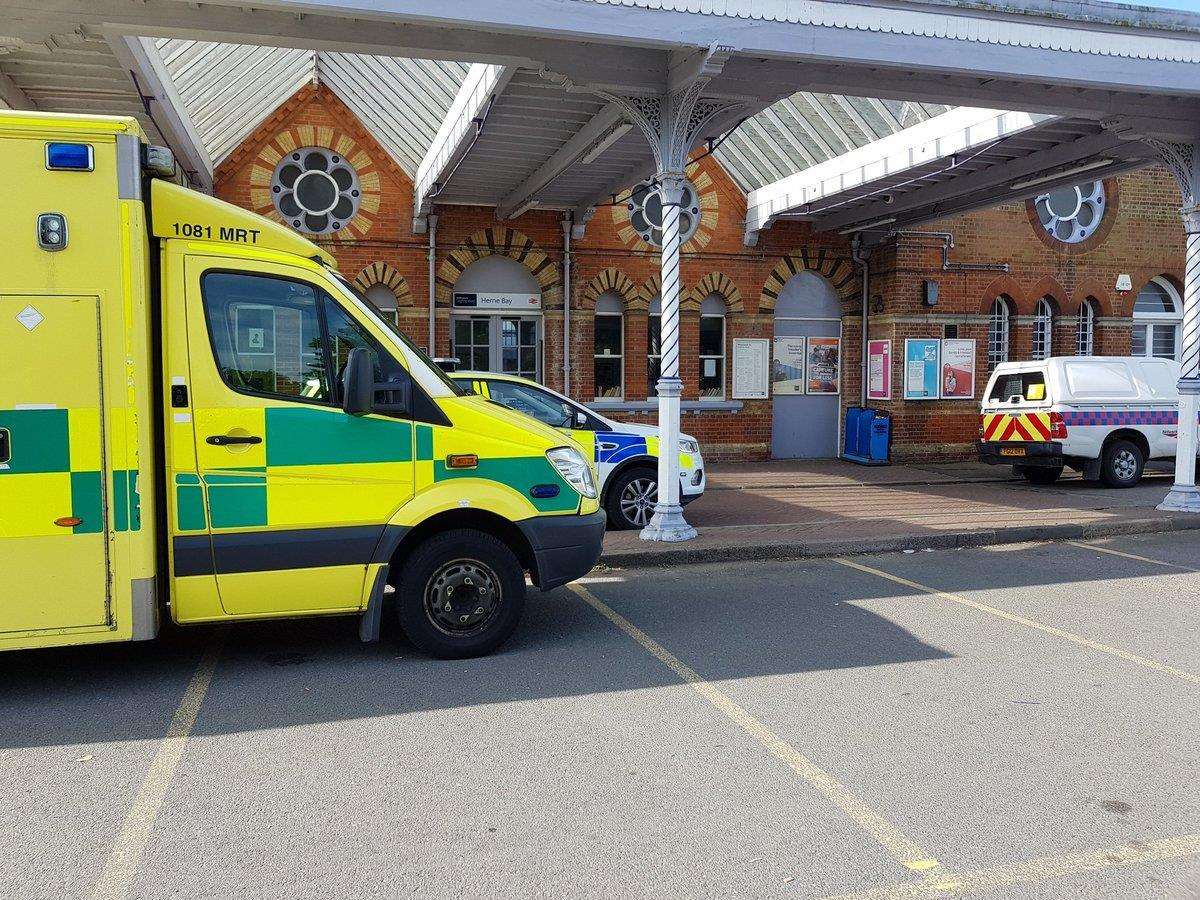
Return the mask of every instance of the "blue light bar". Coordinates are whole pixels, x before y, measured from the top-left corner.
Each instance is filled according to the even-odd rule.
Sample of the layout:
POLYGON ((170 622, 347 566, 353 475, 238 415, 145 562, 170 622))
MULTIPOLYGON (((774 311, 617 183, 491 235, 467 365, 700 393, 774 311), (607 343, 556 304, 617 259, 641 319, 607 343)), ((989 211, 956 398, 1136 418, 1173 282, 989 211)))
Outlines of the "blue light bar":
POLYGON ((88 144, 74 143, 51 142, 46 144, 46 168, 50 170, 77 171, 92 171, 94 167, 92 146, 88 144))

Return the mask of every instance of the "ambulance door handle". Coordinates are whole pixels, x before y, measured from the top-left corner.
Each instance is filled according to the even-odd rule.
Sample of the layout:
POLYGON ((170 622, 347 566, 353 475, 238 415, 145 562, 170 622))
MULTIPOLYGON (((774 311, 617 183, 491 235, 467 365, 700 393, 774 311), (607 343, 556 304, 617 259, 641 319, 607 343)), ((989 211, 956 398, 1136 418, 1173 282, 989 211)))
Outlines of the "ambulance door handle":
POLYGON ((206 438, 206 442, 211 445, 218 446, 223 446, 239 444, 258 444, 262 443, 262 438, 257 436, 247 435, 213 435, 206 438))

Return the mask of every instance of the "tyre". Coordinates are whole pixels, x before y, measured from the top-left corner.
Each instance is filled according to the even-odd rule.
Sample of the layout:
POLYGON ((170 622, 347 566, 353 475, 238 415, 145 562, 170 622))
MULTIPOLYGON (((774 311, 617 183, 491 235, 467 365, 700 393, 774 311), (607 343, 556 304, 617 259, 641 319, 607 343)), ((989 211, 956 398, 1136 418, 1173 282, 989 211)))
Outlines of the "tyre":
POLYGON ((1039 485, 1049 485, 1055 483, 1059 478, 1063 471, 1063 467, 1023 467, 1020 473, 1029 483, 1039 485))
POLYGON ((621 473, 607 491, 606 510, 610 525, 615 530, 641 529, 650 521, 657 498, 657 472, 649 467, 630 468, 621 473))
POLYGON ((397 590, 397 615, 402 631, 416 647, 433 656, 448 659, 467 658, 487 654, 504 642, 518 626, 525 600, 525 573, 518 558, 506 544, 488 533, 469 529, 458 529, 436 535, 423 543, 406 559, 397 590))
POLYGON ((1105 446, 1101 460, 1101 479, 1107 486, 1115 488, 1126 488, 1134 486, 1140 481, 1145 465, 1145 456, 1139 446, 1128 440, 1119 439, 1111 442, 1105 446))

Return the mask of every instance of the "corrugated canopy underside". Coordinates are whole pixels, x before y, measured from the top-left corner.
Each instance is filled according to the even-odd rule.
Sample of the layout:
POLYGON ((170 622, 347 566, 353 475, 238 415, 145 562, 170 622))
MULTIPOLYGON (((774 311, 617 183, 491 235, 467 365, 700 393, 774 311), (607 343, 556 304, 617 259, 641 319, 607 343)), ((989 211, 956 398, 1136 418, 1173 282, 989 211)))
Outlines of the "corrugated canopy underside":
POLYGON ((315 81, 325 85, 342 100, 406 173, 413 177, 469 66, 463 63, 170 39, 161 39, 156 43, 188 114, 217 165, 269 115, 304 85, 315 81))

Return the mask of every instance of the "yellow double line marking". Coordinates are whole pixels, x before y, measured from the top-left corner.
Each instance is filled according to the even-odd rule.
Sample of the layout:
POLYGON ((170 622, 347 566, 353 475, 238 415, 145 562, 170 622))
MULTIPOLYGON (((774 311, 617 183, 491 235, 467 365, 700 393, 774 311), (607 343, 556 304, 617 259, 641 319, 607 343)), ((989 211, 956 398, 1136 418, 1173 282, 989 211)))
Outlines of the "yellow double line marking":
POLYGON ((807 784, 825 797, 870 835, 898 861, 910 870, 931 873, 940 869, 940 864, 913 841, 876 812, 829 773, 818 766, 750 713, 680 660, 664 647, 581 585, 571 584, 569 588, 588 604, 673 672, 713 706, 746 732, 775 757, 788 766, 807 784))
POLYGON ((196 722, 199 711, 211 682, 225 637, 223 630, 202 657, 170 722, 166 735, 162 741, 106 860, 104 867, 89 896, 90 900, 123 900, 128 894, 183 753, 185 744, 196 722))

